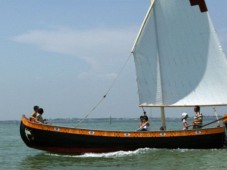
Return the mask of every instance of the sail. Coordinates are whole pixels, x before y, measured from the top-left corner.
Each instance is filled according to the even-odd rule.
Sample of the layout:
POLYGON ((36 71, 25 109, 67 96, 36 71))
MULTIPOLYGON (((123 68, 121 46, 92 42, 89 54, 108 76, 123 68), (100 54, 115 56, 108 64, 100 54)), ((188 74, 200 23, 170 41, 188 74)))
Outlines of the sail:
POLYGON ((151 5, 145 18, 132 50, 136 69, 138 89, 140 104, 142 106, 182 106, 209 105, 213 106, 218 105, 227 105, 227 60, 219 41, 207 10, 204 0, 155 0, 151 5))

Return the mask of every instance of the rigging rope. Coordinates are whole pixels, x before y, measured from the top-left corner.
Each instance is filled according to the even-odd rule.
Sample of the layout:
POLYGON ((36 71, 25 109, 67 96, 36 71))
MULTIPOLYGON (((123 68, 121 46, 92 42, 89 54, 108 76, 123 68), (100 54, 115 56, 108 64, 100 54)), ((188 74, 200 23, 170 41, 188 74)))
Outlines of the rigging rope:
POLYGON ((79 121, 76 125, 76 127, 86 119, 87 119, 88 116, 100 105, 107 96, 108 95, 110 91, 113 87, 115 84, 117 80, 120 76, 122 72, 125 68, 128 62, 131 57, 132 53, 130 53, 130 54, 127 58, 125 62, 119 71, 116 77, 113 81, 106 93, 105 93, 95 106, 86 114, 84 118, 79 121))
POLYGON ((146 116, 146 112, 143 106, 142 108, 144 116, 145 114, 146 116))

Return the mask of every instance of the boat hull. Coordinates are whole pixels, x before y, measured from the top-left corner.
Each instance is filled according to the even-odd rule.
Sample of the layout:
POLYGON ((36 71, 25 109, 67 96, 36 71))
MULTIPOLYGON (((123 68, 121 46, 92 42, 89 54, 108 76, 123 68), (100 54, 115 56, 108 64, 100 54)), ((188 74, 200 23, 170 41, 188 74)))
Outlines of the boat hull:
POLYGON ((148 147, 149 148, 183 148, 196 149, 219 148, 223 147, 224 143, 225 135, 225 127, 214 128, 210 129, 195 130, 179 131, 168 131, 146 132, 137 132, 129 131, 125 132, 121 131, 108 131, 92 130, 62 127, 42 124, 38 124, 33 122, 30 122, 27 118, 23 116, 21 121, 20 130, 21 137, 25 144, 29 147, 56 153, 78 154, 92 152, 107 152, 123 150, 125 151, 148 147))

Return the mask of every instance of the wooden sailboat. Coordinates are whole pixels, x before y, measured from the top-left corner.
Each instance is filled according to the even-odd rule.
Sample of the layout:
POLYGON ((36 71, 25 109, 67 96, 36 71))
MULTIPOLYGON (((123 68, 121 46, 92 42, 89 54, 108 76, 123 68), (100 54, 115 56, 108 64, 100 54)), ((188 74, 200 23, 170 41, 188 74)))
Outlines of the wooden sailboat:
POLYGON ((135 42, 132 51, 134 58, 136 68, 138 88, 140 103, 140 107, 160 107, 162 120, 163 131, 112 131, 88 129, 70 128, 32 122, 24 116, 22 116, 20 128, 20 134, 25 144, 29 147, 57 153, 71 153, 69 154, 92 152, 105 152, 123 150, 132 150, 145 147, 156 148, 220 148, 224 146, 225 140, 225 125, 227 121, 227 116, 222 117, 223 124, 219 127, 215 128, 204 128, 200 129, 171 131, 166 130, 165 117, 165 108, 170 107, 191 107, 196 105, 205 106, 223 106, 227 105, 227 80, 225 77, 227 74, 227 59, 221 47, 210 18, 207 9, 206 4, 204 0, 151 0, 151 4, 135 42))

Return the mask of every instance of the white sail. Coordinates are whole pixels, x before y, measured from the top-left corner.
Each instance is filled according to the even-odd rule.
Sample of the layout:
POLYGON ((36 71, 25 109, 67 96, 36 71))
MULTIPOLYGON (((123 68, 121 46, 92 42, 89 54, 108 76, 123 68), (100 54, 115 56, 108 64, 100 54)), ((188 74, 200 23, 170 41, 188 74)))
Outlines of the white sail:
POLYGON ((192 4, 192 0, 155 0, 151 5, 148 12, 135 43, 132 52, 134 56, 137 76, 138 90, 140 102, 140 106, 183 106, 206 105, 227 105, 227 60, 216 34, 208 12, 200 11, 203 6, 192 4))

